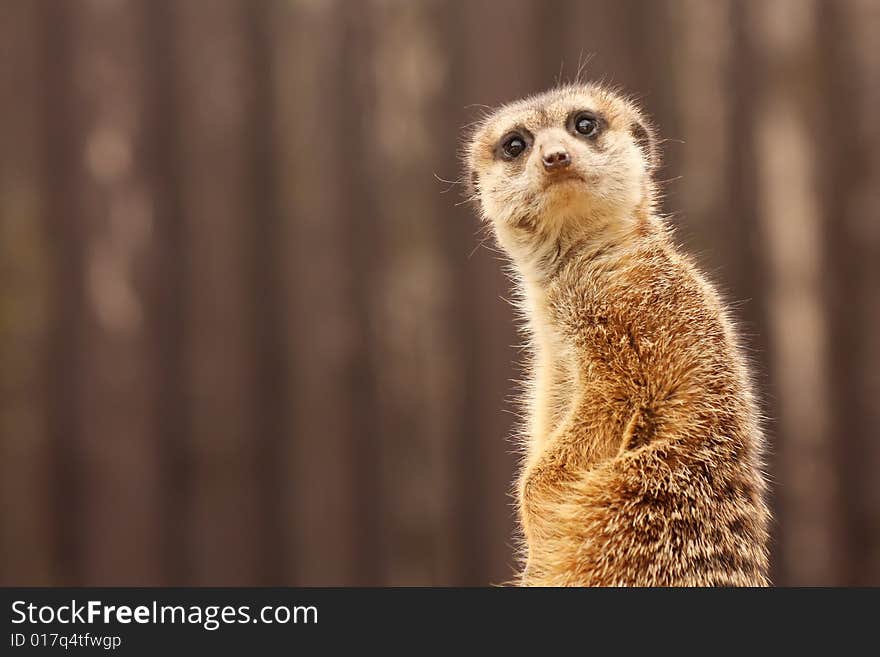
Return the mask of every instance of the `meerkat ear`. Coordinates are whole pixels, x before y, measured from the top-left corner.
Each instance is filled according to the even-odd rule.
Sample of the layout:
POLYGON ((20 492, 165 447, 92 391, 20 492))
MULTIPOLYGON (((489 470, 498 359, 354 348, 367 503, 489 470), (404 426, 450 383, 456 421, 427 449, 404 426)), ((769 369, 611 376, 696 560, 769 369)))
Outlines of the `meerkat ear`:
POLYGON ((463 196, 467 199, 472 199, 476 191, 478 176, 476 169, 473 165, 472 161, 471 152, 473 148, 473 132, 467 132, 460 146, 459 155, 459 162, 461 166, 461 175, 459 179, 462 185, 462 190, 463 196))
POLYGON ((649 166, 649 170, 653 171, 659 165, 659 152, 657 146, 656 136, 652 127, 644 121, 634 121, 630 130, 633 137, 637 145, 643 153, 649 166))
POLYGON ((463 162, 464 166, 464 174, 461 179, 463 186, 463 191, 465 198, 473 200, 477 191, 478 179, 479 178, 477 170, 472 164, 469 158, 465 157, 463 162))

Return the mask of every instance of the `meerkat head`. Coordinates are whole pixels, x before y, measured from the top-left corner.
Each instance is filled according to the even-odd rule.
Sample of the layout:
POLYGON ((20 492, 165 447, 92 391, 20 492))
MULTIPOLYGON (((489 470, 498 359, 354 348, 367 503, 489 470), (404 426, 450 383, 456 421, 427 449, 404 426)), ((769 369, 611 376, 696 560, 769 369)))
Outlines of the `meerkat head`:
POLYGON ((464 158, 472 194, 484 218, 491 223, 500 245, 515 257, 529 254, 545 257, 540 248, 560 250, 559 242, 638 222, 650 212, 653 198, 652 174, 657 162, 654 133, 649 123, 634 104, 617 94, 597 85, 575 83, 500 107, 477 124, 465 148, 464 158))

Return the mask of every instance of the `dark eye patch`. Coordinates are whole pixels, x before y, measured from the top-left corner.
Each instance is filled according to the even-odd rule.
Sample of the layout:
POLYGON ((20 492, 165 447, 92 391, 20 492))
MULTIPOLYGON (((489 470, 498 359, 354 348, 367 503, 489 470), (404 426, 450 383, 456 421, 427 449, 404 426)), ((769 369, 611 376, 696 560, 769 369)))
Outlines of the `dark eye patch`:
POLYGON ((517 159, 530 148, 534 140, 532 133, 522 127, 519 126, 505 133, 497 143, 494 149, 494 155, 496 159, 500 159, 506 161, 512 161, 517 159))
POLYGON ((566 121, 566 129, 572 134, 578 137, 594 140, 604 131, 607 126, 607 122, 602 115, 591 110, 585 110, 581 109, 570 113, 566 121))
POLYGON ((507 159, 515 159, 527 149, 526 143, 523 137, 517 134, 515 134, 506 138, 502 143, 502 150, 503 156, 507 159))

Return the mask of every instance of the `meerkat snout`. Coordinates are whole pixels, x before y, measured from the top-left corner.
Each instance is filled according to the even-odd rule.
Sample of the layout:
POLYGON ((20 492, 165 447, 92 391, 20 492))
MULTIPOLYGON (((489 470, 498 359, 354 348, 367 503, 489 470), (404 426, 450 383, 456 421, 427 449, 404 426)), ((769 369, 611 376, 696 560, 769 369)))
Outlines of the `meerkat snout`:
POLYGON ((541 146, 543 167, 546 171, 551 172, 567 168, 571 164, 572 160, 564 144, 558 141, 553 141, 549 143, 541 146))
POLYGON ((551 174, 565 169, 572 165, 577 150, 576 145, 568 142, 571 137, 563 130, 558 128, 546 128, 536 132, 534 149, 536 152, 537 168, 551 174))

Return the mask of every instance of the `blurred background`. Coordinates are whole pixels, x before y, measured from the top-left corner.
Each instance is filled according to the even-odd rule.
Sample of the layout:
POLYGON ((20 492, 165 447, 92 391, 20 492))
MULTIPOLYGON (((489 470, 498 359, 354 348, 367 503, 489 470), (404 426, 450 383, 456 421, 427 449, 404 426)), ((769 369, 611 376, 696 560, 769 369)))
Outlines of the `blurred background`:
POLYGON ((684 243, 734 304, 754 361, 768 423, 774 524, 773 579, 783 585, 880 585, 880 47, 880 0, 433 1, 323 0, 1 0, 0 13, 0 584, 100 585, 481 585, 504 582, 512 576, 514 519, 509 490, 516 464, 510 440, 521 355, 502 265, 457 184, 460 131, 488 106, 544 89, 587 62, 585 76, 622 85, 640 99, 665 138, 665 205, 684 243))

